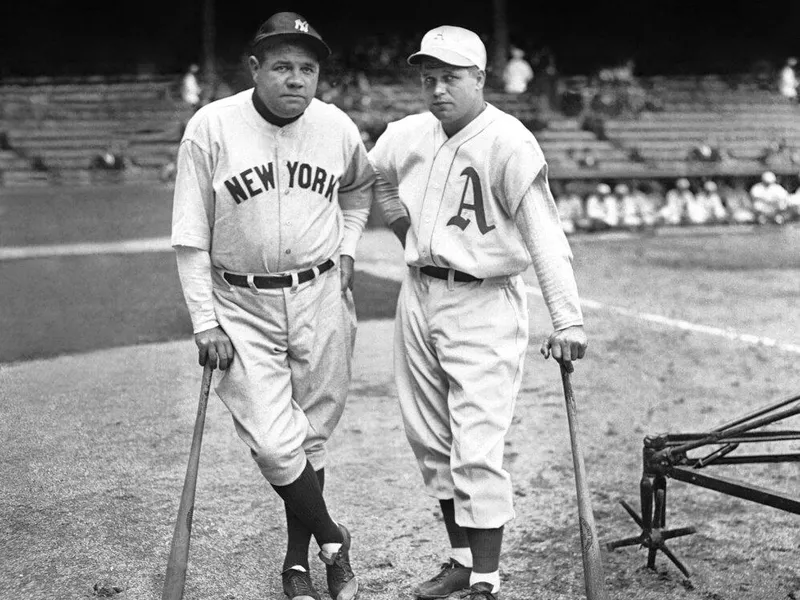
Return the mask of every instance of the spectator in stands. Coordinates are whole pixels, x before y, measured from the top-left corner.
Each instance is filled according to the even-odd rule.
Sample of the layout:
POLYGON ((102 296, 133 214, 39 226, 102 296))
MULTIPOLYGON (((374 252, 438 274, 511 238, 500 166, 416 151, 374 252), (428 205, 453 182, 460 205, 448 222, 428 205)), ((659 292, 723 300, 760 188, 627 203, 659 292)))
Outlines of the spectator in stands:
POLYGON ((746 187, 743 179, 739 177, 722 180, 720 187, 720 194, 723 202, 730 222, 737 224, 745 224, 754 222, 755 219, 751 197, 746 187))
POLYGON ((664 225, 674 226, 683 224, 686 220, 686 212, 687 204, 694 201, 694 197, 689 180, 685 178, 681 178, 676 181, 675 187, 667 192, 665 205, 661 207, 659 214, 664 225))
POLYGON ((8 134, 6 130, 0 128, 0 150, 10 150, 12 149, 8 134))
POLYGON ((790 194, 787 203, 788 206, 787 211, 787 221, 800 221, 800 185, 797 185, 793 194, 790 194))
POLYGON ((512 58, 507 63, 503 72, 503 79, 504 89, 507 94, 518 95, 526 92, 530 83, 534 77, 534 73, 530 64, 524 57, 524 50, 512 46, 511 51, 512 58))
POLYGON ((589 224, 584 213, 583 201, 570 183, 563 184, 557 181, 552 181, 551 187, 555 186, 553 191, 560 218, 563 231, 568 235, 571 235, 578 231, 589 229, 589 224))
POLYGON ((721 162, 725 157, 724 152, 719 146, 715 138, 709 138, 701 144, 693 147, 689 152, 688 160, 692 162, 709 163, 716 163, 721 162))
POLYGON ((642 181, 632 186, 635 202, 644 228, 651 229, 659 224, 658 215, 659 208, 663 202, 663 195, 657 183, 653 181, 642 181))
POLYGON ((729 222, 729 216, 726 210, 719 192, 717 184, 712 179, 704 182, 702 189, 697 193, 696 198, 697 202, 705 213, 706 222, 714 224, 720 224, 729 222))
POLYGON ((617 200, 608 184, 604 183, 599 183, 594 192, 587 197, 585 214, 588 221, 588 225, 591 231, 605 230, 619 226, 619 208, 617 204, 617 200))
POLYGON ((750 192, 757 223, 762 224, 773 223, 781 225, 787 221, 789 193, 783 186, 778 183, 775 174, 768 170, 761 175, 761 181, 752 186, 750 192))
POLYGON ((793 102, 798 100, 798 79, 795 69, 797 62, 796 57, 789 57, 780 72, 778 85, 780 93, 785 97, 793 102))
POLYGON ((791 149, 784 137, 779 140, 772 140, 764 149, 758 158, 759 162, 764 166, 770 168, 789 167, 795 165, 800 164, 800 153, 791 149))
POLYGON ((647 187, 644 183, 632 182, 629 184, 618 184, 615 188, 615 194, 617 195, 621 208, 621 221, 623 226, 629 229, 638 230, 646 228, 652 228, 656 223, 656 207, 650 203, 650 199, 647 194, 647 187))
POLYGON ((623 226, 629 229, 639 229, 642 225, 642 220, 639 212, 639 208, 636 203, 636 199, 630 187, 624 183, 619 183, 614 187, 614 192, 620 211, 620 221, 623 226))
POLYGON ((592 149, 587 147, 582 149, 570 149, 567 153, 568 158, 574 161, 576 165, 582 169, 591 169, 598 168, 599 164, 599 159, 592 149))
POLYGON ((93 169, 109 171, 120 171, 125 169, 127 165, 125 158, 122 152, 121 144, 118 142, 113 142, 101 152, 94 156, 90 163, 89 168, 93 169))
POLYGON ((201 106, 202 92, 202 88, 198 78, 199 66, 193 63, 189 67, 187 71, 184 75, 181 82, 181 96, 183 101, 190 107, 196 111, 201 106))

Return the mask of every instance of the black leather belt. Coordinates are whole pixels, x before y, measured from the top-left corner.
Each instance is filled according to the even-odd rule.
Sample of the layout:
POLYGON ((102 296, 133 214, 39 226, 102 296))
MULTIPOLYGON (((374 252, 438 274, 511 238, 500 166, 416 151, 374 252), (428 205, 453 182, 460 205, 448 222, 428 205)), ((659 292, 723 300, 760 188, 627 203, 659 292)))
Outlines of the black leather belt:
MULTIPOLYGON (((448 281, 449 269, 433 266, 425 266, 420 268, 420 271, 428 276, 448 281)), ((476 282, 483 280, 466 273, 454 269, 454 281, 461 282, 476 282)))
MULTIPOLYGON (((291 275, 271 276, 262 276, 258 275, 253 277, 253 284, 256 288, 263 289, 274 289, 278 288, 291 287, 293 283, 291 275)), ((224 272, 223 277, 230 284, 235 286, 249 288, 248 276, 224 272)), ((297 272, 297 283, 301 284, 311 280, 315 277, 315 273, 314 269, 297 272)), ((333 259, 329 259, 317 267, 319 274, 326 272, 334 266, 333 259)))

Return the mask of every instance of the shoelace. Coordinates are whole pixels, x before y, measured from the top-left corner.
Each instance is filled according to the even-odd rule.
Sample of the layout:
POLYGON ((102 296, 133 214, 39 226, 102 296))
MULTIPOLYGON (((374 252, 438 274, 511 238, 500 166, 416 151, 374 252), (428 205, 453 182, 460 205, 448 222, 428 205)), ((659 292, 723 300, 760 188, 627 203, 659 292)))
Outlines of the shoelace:
POLYGON ((295 569, 291 569, 287 577, 289 586, 291 588, 293 596, 300 596, 305 595, 314 597, 316 595, 316 591, 308 578, 306 573, 303 573, 295 569))
POLYGON ((355 577, 351 567, 349 563, 349 558, 345 556, 343 552, 339 551, 335 556, 333 562, 330 566, 338 571, 343 575, 348 578, 355 577))
POLYGON ((458 567, 455 563, 451 561, 451 562, 442 563, 440 567, 441 571, 435 576, 430 580, 433 582, 438 582, 445 578, 449 573, 449 572, 458 567))

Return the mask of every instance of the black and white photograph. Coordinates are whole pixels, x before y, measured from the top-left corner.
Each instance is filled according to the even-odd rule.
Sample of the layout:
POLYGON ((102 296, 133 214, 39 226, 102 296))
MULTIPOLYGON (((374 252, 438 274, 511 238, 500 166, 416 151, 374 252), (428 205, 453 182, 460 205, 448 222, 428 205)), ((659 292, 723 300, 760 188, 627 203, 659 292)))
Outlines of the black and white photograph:
POLYGON ((0 600, 800 600, 800 1, 530 3, 517 0, 372 2, 168 0, 115 4, 86 0, 8 0, 0 12, 0 600))

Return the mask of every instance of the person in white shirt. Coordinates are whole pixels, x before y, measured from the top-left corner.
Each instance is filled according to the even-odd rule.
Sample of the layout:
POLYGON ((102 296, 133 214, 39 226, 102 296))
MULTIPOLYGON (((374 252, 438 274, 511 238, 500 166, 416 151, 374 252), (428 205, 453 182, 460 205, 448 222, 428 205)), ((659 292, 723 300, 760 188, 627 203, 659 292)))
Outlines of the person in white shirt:
POLYGON ((518 48, 512 48, 511 52, 512 57, 507 63, 503 73, 504 91, 509 94, 521 94, 527 91, 528 87, 534 76, 533 70, 529 62, 524 59, 524 51, 518 48))
POLYGON ((750 193, 757 222, 761 224, 771 223, 782 224, 786 222, 789 197, 788 191, 778 183, 776 175, 770 171, 765 171, 761 177, 761 181, 752 186, 750 193))

